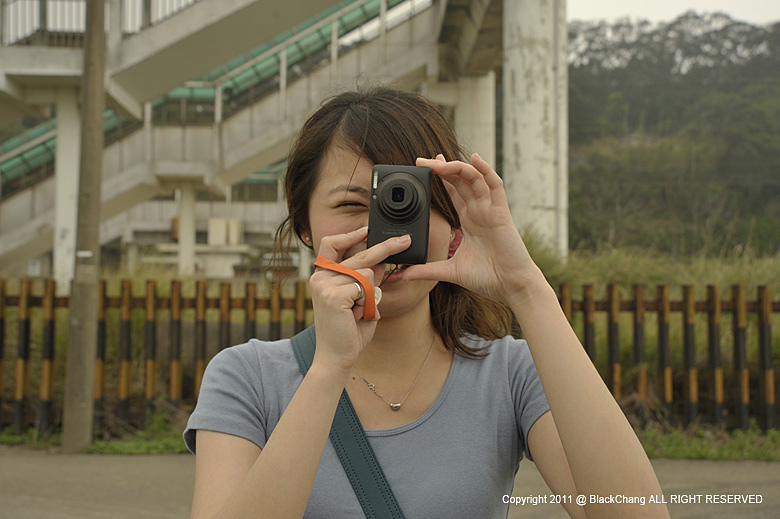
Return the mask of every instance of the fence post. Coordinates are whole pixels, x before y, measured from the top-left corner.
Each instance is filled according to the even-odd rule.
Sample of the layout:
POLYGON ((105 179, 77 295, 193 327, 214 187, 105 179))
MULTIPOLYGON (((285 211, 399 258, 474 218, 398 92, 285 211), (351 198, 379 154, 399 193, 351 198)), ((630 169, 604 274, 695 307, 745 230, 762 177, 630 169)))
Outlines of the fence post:
POLYGON ((53 279, 46 279, 42 304, 43 316, 43 331, 41 361, 41 367, 39 421, 39 433, 48 433, 51 423, 51 416, 54 380, 54 373, 53 369, 55 329, 54 314, 55 283, 53 279))
POLYGON ((306 284, 303 280, 296 283, 296 294, 295 307, 296 311, 295 326, 295 332, 296 334, 302 331, 305 327, 305 306, 306 284))
POLYGON ((220 288, 220 296, 219 305, 220 309, 219 348, 220 351, 230 346, 231 346, 230 331, 230 318, 231 296, 231 286, 229 282, 222 282, 220 288))
POLYGON ((14 431, 16 435, 21 435, 24 427, 25 400, 29 393, 29 369, 30 347, 30 314, 29 310, 30 284, 29 279, 23 279, 20 285, 19 308, 19 326, 15 378, 15 410, 14 431))
POLYGON ((281 339, 281 288, 279 282, 274 282, 271 287, 270 316, 270 339, 273 341, 281 339))
POLYGON ((173 280, 171 284, 171 311, 170 334, 170 353, 169 376, 169 398, 172 403, 179 404, 182 398, 182 377, 181 354, 181 292, 182 286, 180 280, 173 280))
POLYGON ((737 414, 741 428, 748 429, 749 425, 749 372, 747 364, 746 345, 746 334, 747 318, 746 297, 744 285, 732 285, 733 314, 733 336, 734 368, 737 374, 739 396, 737 414))
POLYGON ((132 306, 132 281, 128 279, 124 279, 121 285, 120 316, 119 345, 119 360, 120 362, 118 396, 118 414, 120 419, 126 421, 129 419, 129 401, 131 377, 132 355, 132 324, 131 320, 132 306))
POLYGON ((97 334, 95 369, 95 384, 94 389, 95 411, 94 415, 96 428, 101 428, 105 421, 105 384, 106 378, 105 374, 106 364, 106 330, 107 284, 105 279, 100 279, 98 283, 98 311, 97 334))
POLYGON ((561 308, 568 322, 571 324, 572 320, 572 303, 571 286, 568 284, 561 284, 560 287, 560 302, 561 308))
POLYGON ((611 283, 608 287, 608 370, 609 387, 612 391, 614 398, 619 401, 622 397, 622 377, 620 360, 618 327, 620 303, 619 285, 611 283))
POLYGON ((772 301, 770 286, 759 286, 758 291, 759 329, 759 366, 764 404, 764 429, 768 430, 775 427, 774 423, 775 389, 774 371, 772 361, 771 327, 772 301))
POLYGON ((721 359, 720 348, 720 319, 721 315, 720 292, 720 287, 716 285, 708 285, 707 290, 707 346, 709 357, 710 379, 710 386, 715 399, 712 406, 712 420, 718 427, 723 428, 723 363, 721 359))
POLYGON ((247 281, 245 291, 245 310, 246 314, 245 329, 244 333, 246 342, 256 336, 256 311, 257 307, 256 294, 256 283, 247 281))
POLYGON ((688 424, 692 424, 696 422, 698 411, 698 375, 695 354, 695 302, 694 287, 689 285, 683 285, 683 330, 684 368, 686 372, 686 412, 688 424))
POLYGON ((156 291, 156 282, 148 279, 146 284, 145 305, 145 372, 144 395, 146 419, 148 420, 154 412, 154 401, 156 390, 156 315, 157 308, 156 291))
MULTIPOLYGON (((3 424, 3 414, 2 410, 3 406, 4 370, 5 340, 5 328, 6 306, 6 283, 5 279, 0 279, 0 424, 3 424)), ((4 8, 4 6, 0 4, 0 8, 4 8)))
POLYGON ((646 362, 644 317, 645 313, 645 286, 637 284, 633 286, 634 312, 634 357, 637 370, 637 388, 640 400, 646 403, 648 394, 647 366, 646 362))
POLYGON ((707 287, 708 298, 708 341, 710 376, 711 387, 713 388, 714 396, 714 401, 712 410, 713 416, 713 421, 719 428, 723 428, 723 412, 724 394, 723 375, 720 340, 721 303, 719 286, 715 285, 711 285, 707 287))
POLYGON ((196 310, 195 333, 195 359, 194 394, 196 399, 198 399, 200 387, 205 369, 206 360, 206 283, 203 279, 196 282, 196 310))
POLYGON ((667 418, 671 421, 673 409, 673 381, 670 354, 670 319, 671 307, 669 295, 669 287, 665 285, 657 285, 658 339, 659 375, 660 373, 662 399, 667 416, 667 418))
POLYGON ((591 361, 595 363, 595 310, 594 289, 592 284, 585 284, 583 288, 584 338, 583 345, 591 361))

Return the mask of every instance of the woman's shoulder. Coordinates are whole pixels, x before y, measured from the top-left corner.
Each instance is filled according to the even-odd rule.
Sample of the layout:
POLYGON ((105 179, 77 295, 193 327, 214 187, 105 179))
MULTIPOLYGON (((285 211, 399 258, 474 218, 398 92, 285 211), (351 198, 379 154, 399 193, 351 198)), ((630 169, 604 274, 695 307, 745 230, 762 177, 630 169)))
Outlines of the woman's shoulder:
POLYGON ((466 370, 475 370, 483 373, 487 373, 499 380, 506 380, 511 387, 523 386, 538 377, 535 364, 527 343, 524 339, 519 339, 508 335, 498 339, 488 340, 473 336, 465 337, 461 339, 469 346, 473 348, 482 348, 482 352, 486 356, 475 360, 465 359, 466 370))
POLYGON ((505 362, 511 359, 521 362, 526 362, 531 359, 527 343, 524 339, 519 339, 509 335, 496 339, 489 340, 473 335, 468 335, 461 338, 461 342, 465 345, 486 355, 481 360, 486 360, 490 359, 495 362, 505 362))
POLYGON ((290 339, 285 339, 274 341, 265 341, 253 338, 244 343, 235 345, 224 349, 217 353, 208 364, 207 370, 215 371, 228 372, 234 375, 241 373, 247 376, 257 376, 260 372, 277 373, 280 368, 293 366, 297 371, 297 365, 291 347, 290 339))

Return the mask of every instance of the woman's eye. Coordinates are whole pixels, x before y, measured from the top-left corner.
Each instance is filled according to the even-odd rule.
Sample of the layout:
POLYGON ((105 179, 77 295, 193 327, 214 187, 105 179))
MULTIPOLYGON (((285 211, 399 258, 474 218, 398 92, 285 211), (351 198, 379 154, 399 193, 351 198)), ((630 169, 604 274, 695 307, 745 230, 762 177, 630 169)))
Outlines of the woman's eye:
POLYGON ((355 202, 343 202, 338 205, 338 207, 365 207, 364 204, 355 202))

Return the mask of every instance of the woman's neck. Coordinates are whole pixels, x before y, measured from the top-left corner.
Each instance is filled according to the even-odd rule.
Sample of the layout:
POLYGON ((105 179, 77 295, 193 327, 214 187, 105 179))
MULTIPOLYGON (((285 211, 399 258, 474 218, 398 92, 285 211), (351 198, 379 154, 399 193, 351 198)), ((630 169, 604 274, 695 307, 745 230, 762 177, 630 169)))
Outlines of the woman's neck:
MULTIPOLYGON (((372 341, 361 354, 356 364, 359 370, 391 370, 395 372, 410 370, 417 370, 430 349, 432 341, 436 339, 427 299, 422 302, 424 310, 411 311, 398 316, 384 318, 380 318, 372 341)), ((440 345, 442 341, 435 341, 440 345)))

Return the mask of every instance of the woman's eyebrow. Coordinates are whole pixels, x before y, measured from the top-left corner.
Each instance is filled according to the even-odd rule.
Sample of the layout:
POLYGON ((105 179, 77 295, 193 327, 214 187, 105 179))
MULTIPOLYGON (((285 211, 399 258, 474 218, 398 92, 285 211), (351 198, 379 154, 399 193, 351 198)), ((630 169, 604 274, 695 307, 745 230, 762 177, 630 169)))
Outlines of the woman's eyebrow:
POLYGON ((346 184, 344 185, 338 186, 330 190, 329 195, 332 195, 338 193, 349 192, 358 194, 362 196, 369 197, 369 191, 363 187, 352 184, 346 184))

